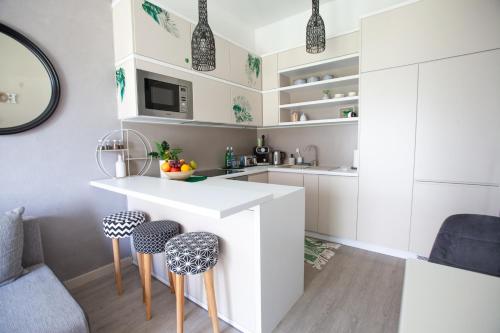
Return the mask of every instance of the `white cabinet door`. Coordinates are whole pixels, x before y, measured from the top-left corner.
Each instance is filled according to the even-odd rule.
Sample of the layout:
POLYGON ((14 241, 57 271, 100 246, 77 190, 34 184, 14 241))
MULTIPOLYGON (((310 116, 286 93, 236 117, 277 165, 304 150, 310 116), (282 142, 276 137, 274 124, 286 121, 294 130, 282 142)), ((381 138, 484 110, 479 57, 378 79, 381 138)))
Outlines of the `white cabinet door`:
POLYGON ((248 176, 248 182, 267 183, 269 182, 268 178, 268 172, 262 172, 264 173, 253 174, 248 176))
POLYGON ((263 126, 277 126, 279 122, 279 93, 276 91, 272 92, 266 92, 262 94, 262 108, 263 126))
POLYGON ((230 89, 228 85, 211 79, 193 75, 193 118, 197 121, 218 123, 229 124, 233 122, 233 117, 230 111, 231 106, 230 89))
POLYGON ((278 58, 277 54, 271 54, 273 55, 266 56, 262 58, 262 90, 268 90, 275 89, 279 87, 278 78, 278 58))
POLYGON ((269 172, 269 183, 272 184, 284 185, 302 187, 304 186, 304 179, 302 174, 293 173, 275 172, 269 172))
POLYGON ((230 73, 231 81, 249 87, 260 90, 262 87, 262 59, 256 55, 249 52, 231 43, 230 44, 230 73))
POLYGON ((133 9, 134 13, 134 34, 135 52, 141 55, 149 57, 171 64, 187 68, 191 68, 190 57, 191 59, 191 24, 183 19, 147 1, 134 0, 134 5, 133 9))
POLYGON ((357 239, 362 241, 400 250, 408 250, 412 194, 414 159, 417 97, 417 81, 418 69, 417 65, 361 74, 361 98, 360 135, 359 202, 357 239))
POLYGON ((415 180, 430 180, 442 182, 458 182, 482 184, 500 184, 500 50, 496 50, 431 62, 420 65, 419 72, 417 135, 415 170, 415 180))
POLYGON ((318 232, 324 234, 336 237, 355 240, 356 238, 358 181, 357 177, 327 176, 319 176, 319 209, 318 232))
POLYGON ((262 126, 262 95, 261 93, 241 88, 233 87, 230 88, 231 94, 231 105, 228 111, 231 115, 232 121, 231 123, 241 125, 262 126))
POLYGON ((492 186, 486 186, 421 182, 415 182, 414 191, 413 211, 411 227, 410 250, 411 251, 423 256, 428 257, 432 248, 435 238, 444 220, 451 215, 458 214, 481 214, 499 216, 500 212, 500 191, 498 187, 492 186))
POLYGON ((327 39, 325 51, 320 53, 314 54, 307 53, 305 46, 302 46, 278 53, 278 68, 279 70, 311 63, 347 55, 357 53, 360 51, 360 36, 359 32, 354 32, 352 33, 343 35, 327 39))
POLYGON ((306 219, 305 224, 305 230, 315 232, 319 231, 318 230, 319 198, 319 175, 314 175, 304 174, 303 179, 305 191, 305 215, 306 219))
MULTIPOLYGON (((428 0, 417 2, 362 19, 361 23, 362 45, 362 57, 361 68, 363 72, 417 63, 498 48, 500 48, 500 0, 442 0, 436 1, 428 0)), ((465 77, 459 81, 466 81, 465 77)))

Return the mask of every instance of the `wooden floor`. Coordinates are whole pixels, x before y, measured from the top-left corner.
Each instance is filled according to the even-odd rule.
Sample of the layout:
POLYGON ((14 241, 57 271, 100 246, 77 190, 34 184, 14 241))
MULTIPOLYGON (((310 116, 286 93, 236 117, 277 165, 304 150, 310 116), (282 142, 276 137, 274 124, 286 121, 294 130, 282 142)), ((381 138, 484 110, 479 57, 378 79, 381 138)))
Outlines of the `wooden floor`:
MULTIPOLYGON (((382 332, 386 333, 397 332, 404 268, 404 260, 343 246, 321 271, 317 271, 309 265, 305 264, 305 293, 274 331, 282 333, 299 332, 303 333, 312 332, 366 332, 373 333, 382 332)), ((123 269, 123 278, 124 294, 118 298, 115 291, 113 275, 98 279, 71 291, 74 296, 88 314, 92 332, 175 332, 176 323, 175 314, 175 298, 163 284, 153 278, 152 311, 153 318, 149 321, 145 321, 145 309, 142 302, 139 274, 134 265, 123 269)), ((202 333, 211 332, 211 326, 207 311, 186 299, 185 310, 185 333, 202 333)), ((238 331, 221 321, 221 332, 230 333, 238 331)))

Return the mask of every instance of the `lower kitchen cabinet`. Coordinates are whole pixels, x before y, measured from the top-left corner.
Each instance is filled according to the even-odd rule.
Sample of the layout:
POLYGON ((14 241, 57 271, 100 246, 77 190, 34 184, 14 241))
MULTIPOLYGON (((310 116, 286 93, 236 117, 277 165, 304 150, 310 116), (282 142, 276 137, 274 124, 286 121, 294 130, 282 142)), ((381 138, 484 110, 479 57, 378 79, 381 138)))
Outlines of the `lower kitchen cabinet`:
POLYGON ((320 175, 318 183, 318 203, 319 207, 318 212, 318 221, 317 232, 336 237, 356 240, 357 218, 358 177, 332 176, 328 176, 320 175))
POLYGON ((443 183, 421 182, 416 181, 414 187, 413 212, 411 222, 410 245, 410 251, 418 254, 422 256, 428 257, 432 248, 435 238, 444 220, 451 215, 458 214, 481 214, 498 216, 500 208, 499 204, 500 200, 500 188, 495 186, 485 186, 462 184, 449 184, 443 183))
POLYGON ((303 174, 294 173, 276 172, 269 172, 269 183, 272 184, 284 185, 293 186, 303 187, 304 185, 304 178, 303 174))
POLYGON ((253 174, 248 176, 248 181, 251 182, 264 183, 268 183, 269 181, 268 172, 262 172, 264 173, 253 174))
POLYGON ((312 175, 304 174, 303 179, 305 191, 305 230, 314 232, 318 232, 318 224, 319 204, 318 200, 319 194, 319 175, 312 175))

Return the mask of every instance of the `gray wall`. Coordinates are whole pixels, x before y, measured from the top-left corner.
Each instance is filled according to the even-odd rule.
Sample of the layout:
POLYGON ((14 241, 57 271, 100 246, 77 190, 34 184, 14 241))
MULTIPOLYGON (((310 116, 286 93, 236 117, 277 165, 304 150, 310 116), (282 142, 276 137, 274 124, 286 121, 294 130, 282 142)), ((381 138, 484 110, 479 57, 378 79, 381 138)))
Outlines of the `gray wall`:
MULTIPOLYGON (((41 126, 27 132, 0 137, 0 212, 22 205, 27 208, 26 214, 42 217, 42 232, 46 262, 60 278, 67 279, 89 271, 112 261, 111 242, 103 236, 100 220, 104 215, 125 209, 125 201, 122 197, 91 188, 88 184, 89 180, 103 178, 94 161, 94 152, 97 139, 111 129, 119 128, 120 124, 116 116, 112 36, 112 21, 110 1, 94 0, 83 1, 29 0, 0 0, 0 21, 23 33, 39 46, 52 61, 58 72, 61 82, 62 99, 56 113, 41 126)), ((122 256, 129 255, 128 240, 122 243, 122 256)))
POLYGON ((318 159, 320 165, 329 166, 352 166, 353 151, 357 146, 357 124, 343 124, 337 125, 311 127, 268 129, 264 129, 258 130, 258 135, 265 135, 267 139, 267 145, 271 146, 272 148, 286 152, 287 154, 294 153, 297 146, 300 150, 302 155, 306 161, 310 161, 315 158, 313 151, 307 152, 303 150, 309 145, 316 145, 318 149, 318 159))
MULTIPOLYGON (((177 125, 151 124, 124 122, 123 127, 137 130, 142 133, 150 140, 152 144, 166 140, 173 147, 179 147, 183 148, 182 158, 189 160, 195 160, 199 165, 199 169, 208 169, 221 167, 224 163, 224 155, 227 146, 232 146, 236 154, 250 154, 253 148, 256 144, 256 129, 221 128, 177 125)), ((158 164, 154 163, 148 174, 159 176, 159 171, 158 164)))

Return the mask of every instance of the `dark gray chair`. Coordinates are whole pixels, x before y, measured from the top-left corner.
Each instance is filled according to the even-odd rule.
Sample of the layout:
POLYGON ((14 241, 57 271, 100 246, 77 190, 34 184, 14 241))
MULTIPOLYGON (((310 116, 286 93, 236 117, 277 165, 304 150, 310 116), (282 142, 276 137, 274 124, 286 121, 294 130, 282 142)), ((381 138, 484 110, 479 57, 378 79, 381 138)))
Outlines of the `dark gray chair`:
POLYGON ((430 255, 429 261, 431 262, 482 273, 495 276, 500 276, 500 217, 470 214, 460 214, 448 217, 443 223, 437 236, 430 255))

